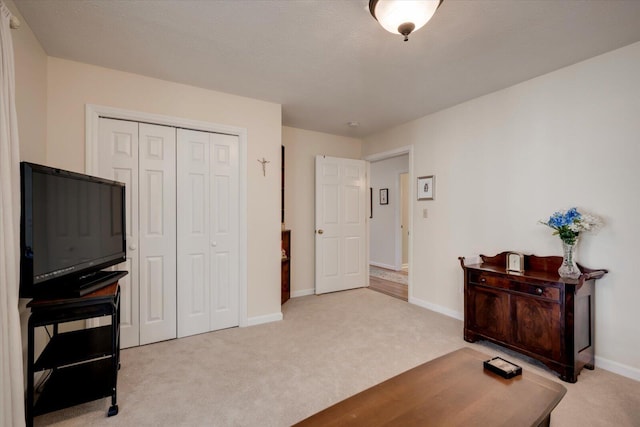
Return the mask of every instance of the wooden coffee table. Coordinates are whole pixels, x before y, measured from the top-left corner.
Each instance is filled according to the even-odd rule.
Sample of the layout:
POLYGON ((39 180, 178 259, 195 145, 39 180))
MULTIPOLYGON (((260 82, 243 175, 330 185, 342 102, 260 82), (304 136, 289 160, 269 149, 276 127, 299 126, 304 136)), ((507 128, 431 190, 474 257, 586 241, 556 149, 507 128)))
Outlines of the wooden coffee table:
POLYGON ((492 358, 469 348, 462 348, 416 367, 340 402, 300 422, 296 426, 507 426, 549 426, 551 412, 566 393, 565 386, 524 370, 523 374, 508 380, 483 369, 483 361, 492 358))

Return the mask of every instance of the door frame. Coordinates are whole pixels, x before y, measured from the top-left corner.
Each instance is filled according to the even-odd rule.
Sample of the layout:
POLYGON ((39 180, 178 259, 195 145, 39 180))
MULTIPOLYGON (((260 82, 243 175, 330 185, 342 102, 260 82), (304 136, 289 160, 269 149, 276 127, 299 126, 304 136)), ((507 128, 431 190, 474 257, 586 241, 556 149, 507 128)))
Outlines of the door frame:
MULTIPOLYGON (((370 163, 403 155, 408 153, 409 195, 408 206, 409 214, 409 218, 408 265, 408 301, 411 302, 413 295, 413 276, 412 272, 413 266, 413 210, 415 201, 413 196, 411 196, 411 190, 415 175, 414 172, 414 145, 406 145, 387 151, 367 155, 363 159, 367 161, 367 186, 370 187, 371 183, 370 163)), ((370 225, 368 221, 367 234, 367 261, 369 265, 370 259, 369 247, 370 243, 370 225)))
POLYGON ((98 134, 100 117, 148 123, 215 133, 233 135, 238 137, 239 141, 239 273, 239 327, 248 327, 247 300, 247 195, 247 129, 214 123, 162 115, 92 104, 86 104, 85 109, 85 170, 87 174, 91 174, 98 170, 98 134))
MULTIPOLYGON (((402 204, 403 204, 402 197, 402 175, 407 173, 407 182, 408 186, 406 195, 407 199, 407 220, 410 221, 411 215, 410 216, 409 204, 411 197, 411 183, 408 169, 408 168, 397 173, 396 178, 397 182, 396 183, 397 188, 396 191, 397 196, 396 203, 396 210, 395 214, 396 218, 396 230, 402 230, 400 233, 396 234, 396 252, 395 256, 396 262, 396 268, 402 269, 404 265, 402 261, 403 247, 403 235, 405 230, 401 228, 402 226, 402 215, 403 211, 402 204)), ((407 264, 409 264, 408 254, 409 246, 409 242, 407 238, 407 264)), ((412 234, 409 232, 408 237, 412 234)))

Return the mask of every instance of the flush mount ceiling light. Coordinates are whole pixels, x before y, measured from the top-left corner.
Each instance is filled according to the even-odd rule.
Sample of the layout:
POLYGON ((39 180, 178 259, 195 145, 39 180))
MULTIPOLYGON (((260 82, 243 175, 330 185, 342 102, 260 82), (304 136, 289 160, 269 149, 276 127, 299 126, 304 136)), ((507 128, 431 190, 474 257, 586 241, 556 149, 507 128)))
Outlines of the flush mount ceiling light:
POLYGON ((383 28, 392 33, 396 34, 400 34, 404 36, 404 41, 408 41, 408 35, 424 26, 432 17, 442 2, 442 0, 369 0, 369 6, 370 12, 383 28))

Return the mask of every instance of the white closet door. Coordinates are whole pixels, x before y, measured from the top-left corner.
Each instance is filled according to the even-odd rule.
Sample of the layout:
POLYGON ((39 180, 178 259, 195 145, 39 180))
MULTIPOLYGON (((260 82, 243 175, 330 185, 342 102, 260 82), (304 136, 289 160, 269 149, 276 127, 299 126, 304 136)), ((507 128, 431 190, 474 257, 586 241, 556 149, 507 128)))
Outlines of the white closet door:
POLYGON ((121 348, 125 348, 139 345, 139 287, 138 226, 138 123, 119 120, 101 118, 99 128, 99 169, 96 173, 102 177, 125 183, 126 207, 126 231, 127 249, 126 262, 114 267, 120 270, 125 270, 130 273, 119 281, 121 289, 121 348))
POLYGON ((210 156, 212 165, 210 197, 212 228, 211 276, 212 288, 211 298, 212 306, 212 317, 211 330, 215 330, 232 327, 239 325, 239 167, 239 140, 237 136, 218 134, 210 134, 211 146, 210 156))
POLYGON ((238 137, 194 131, 178 130, 178 187, 179 191, 178 210, 178 313, 179 335, 184 336, 239 325, 239 164, 238 137))
POLYGON ((139 256, 140 270, 139 274, 140 286, 140 344, 146 344, 176 337, 176 292, 176 128, 140 123, 139 128, 139 205, 140 213, 139 256))
POLYGON ((182 337, 210 331, 210 247, 210 206, 208 202, 210 190, 210 146, 208 133, 177 129, 178 144, 177 149, 177 182, 179 191, 177 196, 178 208, 177 214, 178 222, 178 236, 177 240, 178 258, 178 336, 182 337))

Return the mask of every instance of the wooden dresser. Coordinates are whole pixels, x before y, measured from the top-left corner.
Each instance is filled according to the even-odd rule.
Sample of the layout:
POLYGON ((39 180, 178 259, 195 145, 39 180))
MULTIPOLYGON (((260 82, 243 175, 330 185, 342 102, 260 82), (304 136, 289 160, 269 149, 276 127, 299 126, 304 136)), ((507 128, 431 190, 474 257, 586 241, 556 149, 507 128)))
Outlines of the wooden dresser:
POLYGON ((481 264, 464 265, 464 257, 459 257, 464 273, 464 339, 469 342, 485 339, 539 360, 553 370, 559 373, 562 380, 574 383, 583 367, 594 369, 594 331, 595 281, 606 274, 607 270, 592 270, 579 265, 582 275, 577 279, 559 278, 557 271, 562 261, 561 256, 539 257, 532 255, 524 255, 524 273, 513 273, 506 270, 506 251, 493 257, 481 255, 481 264))

